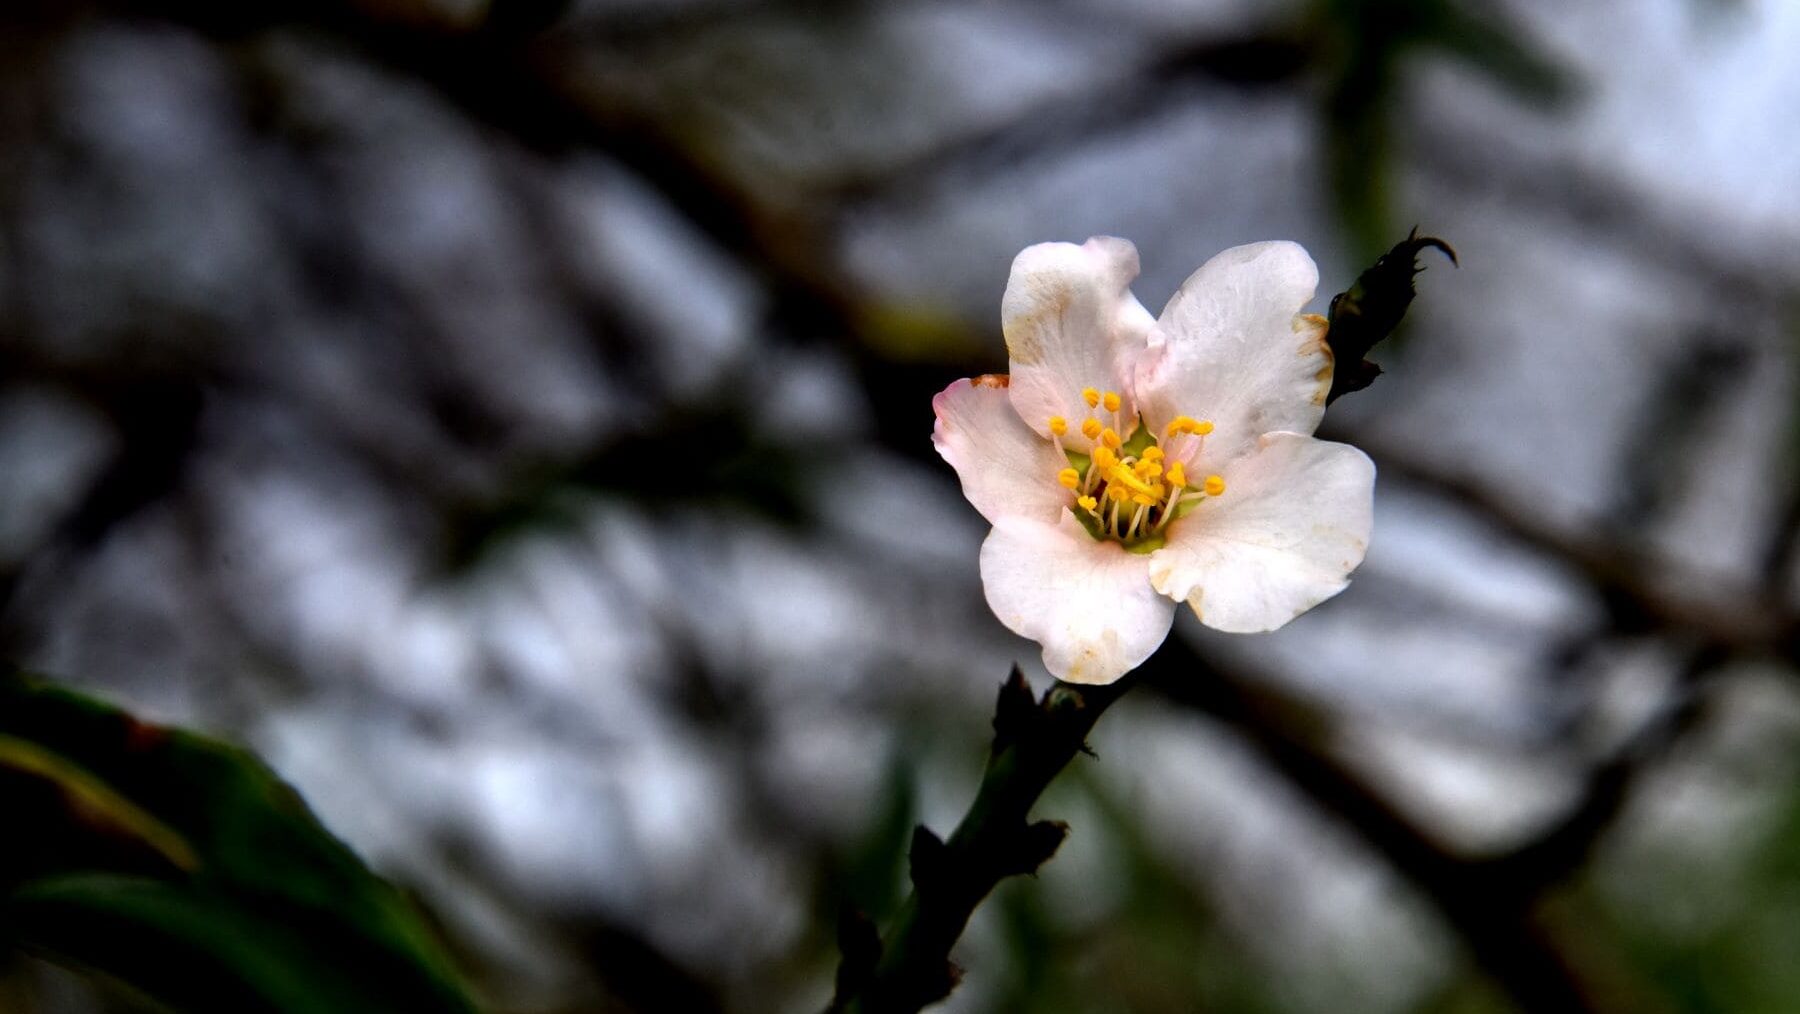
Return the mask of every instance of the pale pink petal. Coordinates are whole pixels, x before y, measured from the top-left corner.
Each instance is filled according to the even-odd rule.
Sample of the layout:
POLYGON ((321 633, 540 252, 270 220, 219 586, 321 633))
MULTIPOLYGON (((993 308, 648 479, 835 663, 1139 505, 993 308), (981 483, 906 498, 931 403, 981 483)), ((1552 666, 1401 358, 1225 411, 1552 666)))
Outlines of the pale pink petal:
POLYGON ((1275 629, 1347 587, 1349 574, 1363 559, 1371 527, 1374 465, 1356 448, 1295 433, 1266 434, 1252 453, 1229 464, 1222 473, 1227 489, 1170 526, 1167 544, 1150 555, 1149 577, 1157 591, 1189 603, 1204 624, 1227 632, 1248 633, 1275 629))
POLYGON ((1068 243, 1045 243, 1028 247, 1015 258, 1002 306, 1002 323, 1011 363, 1011 399, 1021 418, 1036 432, 1049 434, 1048 421, 1053 416, 1068 420, 1070 446, 1085 450, 1092 443, 1081 436, 1080 425, 1091 413, 1111 425, 1110 415, 1090 409, 1081 397, 1085 388, 1118 393, 1123 400, 1121 426, 1134 417, 1130 386, 1137 357, 1143 355, 1153 318, 1128 290, 1139 269, 1138 254, 1131 242, 1113 237, 1096 237, 1079 246, 1068 243))
POLYGON ((1280 240, 1235 247, 1219 253, 1194 273, 1171 299, 1148 338, 1151 350, 1138 364, 1136 391, 1145 420, 1160 439, 1169 421, 1182 415, 1213 422, 1216 428, 1195 464, 1208 471, 1247 452, 1262 434, 1277 430, 1312 434, 1322 416, 1332 376, 1323 318, 1297 315, 1313 295, 1319 278, 1315 264, 1301 246, 1280 240))
POLYGON ((990 522, 1009 516, 1022 516, 1052 522, 1073 502, 1074 494, 1057 483, 1057 474, 1070 465, 1064 453, 1047 438, 1034 433, 1019 420, 1007 396, 1007 378, 1000 374, 956 381, 932 399, 936 420, 932 439, 937 451, 957 472, 965 497, 990 522))
POLYGON ((1142 663, 1161 644, 1172 624, 1175 603, 1155 593, 1146 576, 1148 556, 1128 553, 1118 543, 1095 541, 1067 512, 1056 525, 1016 517, 999 519, 980 551, 980 569, 989 606, 1007 628, 1042 645, 1044 665, 1054 677, 1074 683, 1109 684, 1142 663))

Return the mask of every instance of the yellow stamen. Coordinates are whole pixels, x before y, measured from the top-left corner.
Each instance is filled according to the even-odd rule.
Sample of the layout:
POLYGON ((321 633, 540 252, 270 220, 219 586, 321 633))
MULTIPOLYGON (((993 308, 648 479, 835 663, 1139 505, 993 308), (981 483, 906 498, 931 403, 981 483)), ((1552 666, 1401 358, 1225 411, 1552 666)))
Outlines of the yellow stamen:
POLYGON ((1206 477, 1203 486, 1205 493, 1209 496, 1220 496, 1225 490, 1226 486, 1225 482, 1221 476, 1214 474, 1206 477))
POLYGON ((1094 496, 1082 496, 1078 498, 1077 503, 1082 509, 1091 513, 1095 511, 1099 502, 1094 496))
POLYGON ((1082 395, 1085 402, 1091 408, 1098 406, 1101 400, 1101 393, 1096 389, 1092 387, 1088 387, 1083 390, 1082 395))
POLYGON ((1150 460, 1143 460, 1134 465, 1134 470, 1138 475, 1147 479, 1153 479, 1162 475, 1164 470, 1160 463, 1150 460))
POLYGON ((1082 423, 1081 432, 1090 440, 1099 439, 1103 426, 1097 418, 1090 417, 1082 423))
POLYGON ((1104 445, 1117 451, 1122 445, 1122 441, 1118 433, 1110 427, 1103 429, 1099 438, 1104 445))
POLYGON ((1080 485, 1081 479, 1079 472, 1073 468, 1068 468, 1061 470, 1058 474, 1058 482, 1067 489, 1075 489, 1080 485))
POLYGON ((1108 498, 1117 501, 1122 501, 1130 498, 1132 492, 1122 484, 1116 483, 1109 483, 1106 489, 1106 494, 1108 498))
POLYGON ((1109 490, 1123 490, 1125 496, 1134 493, 1148 495, 1154 493, 1154 486, 1140 478, 1127 466, 1120 464, 1115 466, 1108 472, 1109 490))
POLYGON ((1214 431, 1214 424, 1209 420, 1200 420, 1196 422, 1189 420, 1192 424, 1189 431, 1202 436, 1210 434, 1214 431))
POLYGON ((1170 466, 1167 472, 1168 482, 1179 489, 1187 485, 1184 466, 1181 462, 1177 461, 1170 466))
POLYGON ((1196 420, 1184 415, 1177 417, 1169 423, 1166 429, 1167 435, 1171 437, 1179 434, 1191 432, 1196 420))
POLYGON ((1052 416, 1048 421, 1048 427, 1052 434, 1059 437, 1065 435, 1068 429, 1068 425, 1066 419, 1060 416, 1052 416))
POLYGON ((1108 391, 1103 394, 1101 399, 1105 409, 1108 412, 1116 412, 1120 410, 1121 400, 1120 396, 1114 392, 1108 391))
POLYGON ((1103 444, 1094 448, 1092 454, 1092 462, 1096 467, 1104 472, 1109 470, 1118 463, 1118 455, 1111 449, 1103 444))
POLYGON ((1160 447, 1154 446, 1150 446, 1143 451, 1141 458, 1146 461, 1161 461, 1165 456, 1164 452, 1160 447))

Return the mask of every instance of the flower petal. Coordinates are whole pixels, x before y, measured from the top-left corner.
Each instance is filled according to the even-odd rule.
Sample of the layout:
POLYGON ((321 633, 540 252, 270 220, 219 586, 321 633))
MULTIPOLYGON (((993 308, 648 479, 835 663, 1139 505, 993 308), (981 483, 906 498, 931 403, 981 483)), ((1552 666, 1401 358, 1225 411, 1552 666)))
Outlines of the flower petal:
POLYGON ((1228 465, 1223 473, 1227 489, 1171 525, 1166 545, 1150 555, 1149 578, 1158 592, 1188 602, 1205 625, 1233 633, 1271 631, 1347 587, 1349 573, 1363 560, 1372 521, 1374 465, 1359 449, 1294 433, 1270 433, 1259 441, 1258 449, 1228 465))
POLYGON ((1142 663, 1164 640, 1172 624, 1175 604, 1153 591, 1146 576, 1147 557, 1129 553, 1116 543, 1096 541, 1066 512, 1056 525, 1016 517, 999 519, 981 549, 980 566, 987 602, 1002 623, 1015 632, 1042 644, 1044 666, 1058 679, 1087 684, 1109 684, 1142 663))
POLYGON ((957 472, 965 496, 990 523, 1007 516, 1024 516, 1052 523, 1072 501, 1074 494, 1057 483, 1057 474, 1070 464, 1062 451, 1046 437, 1035 434, 1019 420, 1007 395, 1007 378, 1002 374, 956 381, 932 399, 936 419, 932 440, 939 453, 957 472))
POLYGON ((1135 380, 1137 397, 1146 422, 1160 438, 1169 422, 1181 414, 1212 421, 1216 426, 1195 466, 1214 468, 1249 451, 1259 436, 1276 430, 1312 434, 1321 419, 1331 380, 1331 361, 1322 318, 1297 315, 1315 293, 1318 270, 1303 247, 1282 240, 1235 247, 1219 253, 1189 277, 1169 302, 1148 338, 1151 351, 1140 362, 1135 380))
POLYGON ((1080 423, 1092 413, 1110 425, 1109 413, 1093 412, 1081 397, 1085 388, 1118 393, 1122 399, 1121 418, 1130 420, 1134 412, 1130 387, 1136 359, 1143 354, 1153 319, 1128 289, 1139 270, 1138 252, 1130 242, 1113 237, 1093 237, 1084 244, 1044 243, 1028 247, 1015 258, 1002 306, 1002 323, 1011 363, 1012 404, 1029 427, 1048 436, 1048 420, 1055 415, 1069 421, 1068 445, 1085 450, 1092 443, 1080 434, 1080 423))

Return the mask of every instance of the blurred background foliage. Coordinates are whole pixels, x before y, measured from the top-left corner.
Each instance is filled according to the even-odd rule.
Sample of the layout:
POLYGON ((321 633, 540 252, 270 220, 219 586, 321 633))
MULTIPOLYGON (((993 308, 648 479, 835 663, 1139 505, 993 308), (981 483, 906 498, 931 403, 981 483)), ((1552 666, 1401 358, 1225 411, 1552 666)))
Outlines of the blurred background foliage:
MULTIPOLYGON (((493 1012, 812 1010, 830 995, 836 913, 847 903, 883 918, 899 901, 911 824, 948 828, 976 783, 994 691, 1012 661, 1037 658, 984 610, 973 558, 984 528, 929 447, 929 396, 957 377, 1005 369, 996 312, 1011 256, 1030 242, 1117 233, 1143 252, 1139 295, 1153 310, 1212 252, 1259 238, 1299 239, 1320 261, 1324 301, 1415 223, 1456 243, 1461 270, 1432 261, 1404 343, 1376 350, 1385 378, 1332 408, 1327 435, 1364 445, 1380 467, 1376 540, 1351 590, 1273 636, 1231 639, 1180 623, 1174 644, 1040 808, 1075 831, 1041 876, 1003 886, 970 928, 952 1011, 1791 1011, 1800 1007, 1800 694, 1796 683, 1800 142, 1788 125, 1800 94, 1800 7, 1775 0, 1504 0, 839 0, 341 0, 253 5, 25 0, 0 15, 0 655, 133 711, 253 747, 422 917, 493 1012)), ((142 1002, 13 939, 0 962, 0 1010, 138 1011, 142 1002)), ((27 740, 47 731, 9 698, 0 726, 27 740)))

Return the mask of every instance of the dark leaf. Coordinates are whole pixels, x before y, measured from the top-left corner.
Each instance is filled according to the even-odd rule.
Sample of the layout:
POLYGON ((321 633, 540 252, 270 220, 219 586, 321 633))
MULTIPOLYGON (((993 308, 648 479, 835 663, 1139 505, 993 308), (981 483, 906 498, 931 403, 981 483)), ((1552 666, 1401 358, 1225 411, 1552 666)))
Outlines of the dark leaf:
POLYGON ((148 725, 106 705, 29 680, 0 675, 0 809, 10 830, 0 843, 0 946, 26 949, 74 967, 110 976, 177 1010, 311 1012, 464 1012, 475 1010, 447 959, 407 900, 373 874, 317 821, 300 797, 251 754, 188 732, 148 725))

